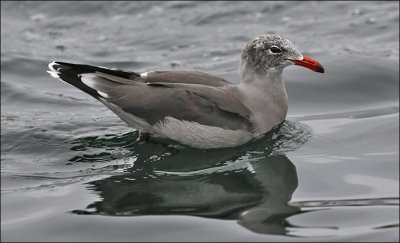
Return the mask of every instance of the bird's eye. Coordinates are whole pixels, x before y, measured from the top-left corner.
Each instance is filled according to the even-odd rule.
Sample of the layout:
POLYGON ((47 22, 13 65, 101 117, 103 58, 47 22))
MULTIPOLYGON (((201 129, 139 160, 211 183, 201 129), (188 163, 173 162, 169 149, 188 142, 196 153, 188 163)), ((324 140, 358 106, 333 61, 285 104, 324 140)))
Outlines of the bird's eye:
POLYGON ((281 49, 275 46, 272 46, 270 49, 272 53, 281 53, 281 49))

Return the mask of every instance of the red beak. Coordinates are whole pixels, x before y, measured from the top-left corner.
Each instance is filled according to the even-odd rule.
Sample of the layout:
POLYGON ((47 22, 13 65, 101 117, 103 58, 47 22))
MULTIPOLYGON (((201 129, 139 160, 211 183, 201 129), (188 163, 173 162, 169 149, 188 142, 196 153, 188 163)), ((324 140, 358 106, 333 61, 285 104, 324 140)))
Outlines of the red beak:
POLYGON ((288 59, 293 62, 297 65, 303 66, 312 70, 316 72, 325 73, 325 71, 322 65, 320 64, 315 60, 305 56, 303 56, 303 60, 300 60, 288 59))

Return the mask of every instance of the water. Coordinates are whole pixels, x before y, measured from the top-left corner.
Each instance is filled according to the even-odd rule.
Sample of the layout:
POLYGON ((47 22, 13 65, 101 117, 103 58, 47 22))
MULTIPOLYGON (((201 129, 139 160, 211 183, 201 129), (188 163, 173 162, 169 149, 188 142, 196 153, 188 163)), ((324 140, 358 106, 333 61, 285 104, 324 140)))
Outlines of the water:
POLYGON ((399 2, 276 2, 1 2, 1 241, 8 241, 312 241, 399 241, 399 2), (248 39, 269 32, 279 33, 289 38, 300 51, 323 64, 327 72, 323 75, 298 67, 290 67, 283 71, 289 97, 289 113, 286 121, 260 139, 236 148, 213 150, 198 150, 170 142, 137 141, 138 133, 127 126, 99 102, 75 88, 53 79, 46 73, 47 63, 53 60, 115 67, 137 71, 164 70, 197 70, 217 75, 237 83, 240 52, 248 39))

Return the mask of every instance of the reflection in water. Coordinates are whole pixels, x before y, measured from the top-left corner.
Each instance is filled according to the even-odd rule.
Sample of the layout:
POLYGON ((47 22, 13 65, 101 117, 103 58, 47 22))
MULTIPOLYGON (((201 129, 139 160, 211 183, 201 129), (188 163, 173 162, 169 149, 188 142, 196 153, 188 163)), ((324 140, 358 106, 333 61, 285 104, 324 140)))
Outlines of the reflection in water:
MULTIPOLYGON (((74 210, 73 213, 82 214, 123 215, 127 216, 148 215, 190 215, 222 219, 237 220, 239 224, 255 232, 275 234, 286 234, 288 226, 293 227, 285 219, 292 215, 301 213, 300 207, 287 205, 298 184, 296 169, 292 162, 283 153, 295 149, 305 143, 310 136, 309 129, 303 125, 286 121, 265 136, 257 140, 239 147, 233 148, 209 150, 201 150, 173 145, 169 145, 132 140, 126 140, 126 144, 121 144, 121 138, 107 139, 97 139, 89 138, 84 141, 74 141, 74 149, 86 147, 106 147, 114 143, 129 150, 131 156, 136 158, 135 163, 122 174, 95 181, 89 182, 89 189, 98 192, 102 199, 88 205, 86 210, 74 210)), ((87 154, 79 158, 98 159, 105 156, 101 152, 98 156, 87 154)))

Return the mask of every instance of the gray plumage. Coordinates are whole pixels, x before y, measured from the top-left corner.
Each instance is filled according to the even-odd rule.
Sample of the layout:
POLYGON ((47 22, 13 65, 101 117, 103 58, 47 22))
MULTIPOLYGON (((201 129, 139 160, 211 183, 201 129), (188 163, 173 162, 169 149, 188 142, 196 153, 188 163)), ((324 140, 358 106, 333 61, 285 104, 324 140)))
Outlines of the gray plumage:
MULTIPOLYGON (((165 82, 155 82, 156 78, 150 83, 127 81, 131 84, 122 84, 115 80, 113 76, 97 73, 101 80, 101 85, 96 86, 96 90, 107 94, 105 101, 109 102, 119 107, 124 111, 141 118, 151 125, 153 125, 168 116, 181 120, 192 121, 205 125, 212 126, 217 126, 225 129, 238 130, 251 130, 251 124, 248 120, 251 112, 235 97, 225 90, 217 87, 207 85, 187 83, 176 83, 168 82, 164 79, 159 79, 165 82)), ((176 74, 180 72, 172 72, 171 75, 176 74)), ((187 71, 184 75, 188 75, 187 71)), ((207 79, 208 82, 212 79, 207 79)), ((96 80, 99 84, 100 81, 96 80)))
POLYGON ((262 35, 248 42, 243 50, 241 65, 241 81, 240 85, 235 85, 221 78, 200 72, 186 71, 158 71, 142 73, 97 67, 88 65, 53 62, 49 64, 51 75, 76 87, 98 99, 131 126, 157 137, 169 138, 190 146, 201 148, 214 148, 229 147, 239 145, 267 132, 274 126, 282 122, 285 118, 287 111, 287 97, 281 74, 284 67, 295 63, 288 59, 302 60, 303 56, 298 52, 288 40, 276 35, 262 35))

